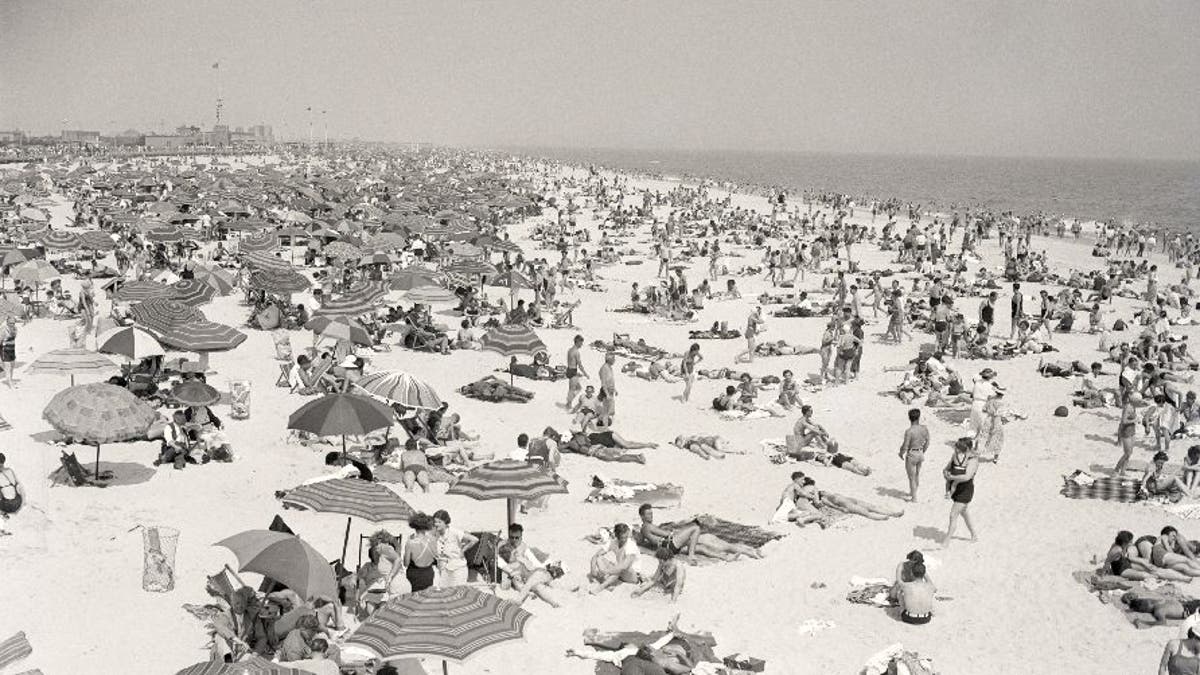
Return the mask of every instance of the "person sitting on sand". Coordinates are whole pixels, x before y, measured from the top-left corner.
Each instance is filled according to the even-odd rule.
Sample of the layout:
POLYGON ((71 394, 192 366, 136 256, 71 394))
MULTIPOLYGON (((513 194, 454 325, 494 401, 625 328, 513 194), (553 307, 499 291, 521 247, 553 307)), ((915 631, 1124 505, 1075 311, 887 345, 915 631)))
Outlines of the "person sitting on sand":
POLYGON ((782 379, 779 386, 779 393, 776 401, 784 410, 789 410, 802 404, 799 394, 799 386, 795 380, 793 371, 789 369, 785 369, 782 374, 782 379))
MULTIPOLYGON (((898 599, 901 585, 905 583, 911 582, 916 578, 913 573, 913 564, 918 563, 925 564, 924 554, 918 550, 913 550, 908 553, 903 561, 898 564, 895 570, 894 582, 887 596, 891 599, 898 599)), ((932 579, 926 574, 924 578, 932 584, 932 579)))
POLYGON ((896 595, 901 610, 900 617, 904 623, 915 625, 928 624, 932 620, 934 599, 936 589, 932 582, 926 578, 926 570, 924 562, 912 562, 909 568, 912 580, 900 582, 896 595))
POLYGON ((797 438, 796 451, 810 446, 823 448, 832 454, 837 454, 839 447, 838 442, 832 438, 824 428, 812 420, 813 410, 811 405, 802 405, 801 410, 801 416, 794 425, 793 434, 797 438))
POLYGON ((6 456, 0 452, 0 518, 6 519, 20 510, 25 500, 25 491, 23 486, 12 469, 5 466, 6 456))
POLYGON ((1139 493, 1144 497, 1163 497, 1172 502, 1177 502, 1185 497, 1191 499, 1192 495, 1179 476, 1164 473, 1166 463, 1170 457, 1164 452, 1159 451, 1154 455, 1152 465, 1146 469, 1144 474, 1140 481, 1139 493))
POLYGON ((727 542, 714 535, 703 533, 699 522, 694 521, 678 526, 672 530, 653 524, 653 507, 647 503, 639 507, 641 522, 639 533, 641 543, 650 548, 667 548, 677 555, 687 550, 689 564, 694 564, 694 553, 725 561, 731 561, 742 555, 753 558, 763 558, 762 552, 748 545, 727 542))
POLYGON ((810 478, 806 477, 802 471, 796 471, 791 474, 791 481, 784 489, 771 522, 795 522, 799 527, 814 522, 824 527, 825 515, 805 496, 804 489, 816 483, 810 478))
POLYGON ((621 583, 637 584, 641 582, 641 576, 633 569, 640 552, 631 535, 631 530, 626 523, 617 523, 613 528, 611 540, 606 547, 596 552, 591 559, 589 580, 598 584, 588 592, 594 594, 610 589, 621 583))
POLYGON ((1119 577, 1133 581, 1141 581, 1153 578, 1186 583, 1191 581, 1192 576, 1164 567, 1156 567, 1148 559, 1149 554, 1153 549, 1153 545, 1147 542, 1147 560, 1140 556, 1134 543, 1134 536, 1131 532, 1123 530, 1118 532, 1106 555, 1099 572, 1106 575, 1119 577))
POLYGON ((677 563, 675 556, 671 549, 663 547, 657 550, 655 555, 658 560, 658 566, 654 574, 631 593, 632 597, 637 597, 656 587, 661 587, 664 592, 670 595, 670 602, 676 602, 682 592, 686 578, 686 569, 677 563))
POLYGON ((424 451, 415 438, 409 438, 405 443, 405 447, 399 457, 400 466, 403 476, 403 481, 406 489, 412 492, 414 484, 419 485, 424 492, 429 492, 430 481, 428 459, 424 451))

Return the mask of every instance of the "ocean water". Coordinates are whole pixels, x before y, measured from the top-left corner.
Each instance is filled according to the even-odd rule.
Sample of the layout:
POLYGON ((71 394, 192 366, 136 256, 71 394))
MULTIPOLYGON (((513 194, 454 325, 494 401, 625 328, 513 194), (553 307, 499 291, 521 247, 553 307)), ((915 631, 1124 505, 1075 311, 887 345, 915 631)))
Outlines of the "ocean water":
POLYGON ((673 176, 703 177, 768 186, 784 186, 797 197, 806 189, 831 190, 858 197, 897 198, 943 211, 962 205, 1022 213, 1042 212, 1086 219, 1115 219, 1119 222, 1152 223, 1170 227, 1200 229, 1200 162, 1179 161, 1003 158, 718 151, 672 151, 542 148, 522 150, 522 154, 673 176))

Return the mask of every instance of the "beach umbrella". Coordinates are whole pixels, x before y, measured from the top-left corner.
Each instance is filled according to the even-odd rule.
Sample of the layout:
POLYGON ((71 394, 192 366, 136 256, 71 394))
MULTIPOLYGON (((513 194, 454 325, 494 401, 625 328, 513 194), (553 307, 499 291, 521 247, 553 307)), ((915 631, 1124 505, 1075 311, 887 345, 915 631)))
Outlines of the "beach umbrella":
POLYGON ((356 316, 373 311, 387 292, 382 282, 363 282, 351 287, 344 295, 324 301, 319 311, 322 315, 338 315, 356 316))
POLYGON ((404 371, 379 371, 363 376, 354 384, 367 393, 385 399, 391 403, 398 403, 406 407, 433 410, 437 409, 442 405, 442 401, 432 386, 404 371))
POLYGON ((533 282, 525 275, 515 269, 511 269, 492 277, 489 281, 489 285, 508 288, 512 291, 523 288, 534 288, 533 282))
POLYGON ((488 244, 488 247, 495 251, 506 252, 516 254, 522 254, 523 252, 520 246, 508 240, 497 240, 488 244))
POLYGON ((219 541, 215 545, 229 549, 237 558, 240 571, 248 571, 260 574, 285 585, 303 598, 325 597, 336 601, 337 585, 332 567, 326 559, 310 545, 297 536, 268 530, 250 530, 219 541))
MULTIPOLYGON (((519 324, 508 324, 492 329, 481 338, 480 342, 482 349, 498 353, 506 358, 525 355, 532 356, 549 350, 544 343, 530 327, 519 324)), ((510 384, 514 378, 510 371, 510 384)))
POLYGON ((421 304, 429 304, 453 302, 459 299, 452 291, 438 286, 422 286, 411 289, 404 294, 404 298, 411 302, 421 304))
POLYGON ((462 258, 477 258, 483 255, 483 249, 478 246, 469 243, 461 242, 450 244, 450 251, 452 255, 462 258))
POLYGON ((368 332, 362 324, 347 315, 318 315, 311 318, 305 327, 322 337, 338 340, 345 340, 355 344, 370 346, 373 342, 368 332))
POLYGON ((175 293, 168 285, 150 280, 135 280, 123 284, 112 296, 112 300, 121 302, 142 303, 152 300, 164 300, 169 298, 175 293))
POLYGON ((203 354, 210 352, 228 351, 234 349, 247 339, 247 335, 227 325, 205 320, 198 320, 177 325, 159 334, 160 343, 176 350, 195 352, 203 354))
POLYGON ((176 675, 314 675, 311 671, 290 667, 286 664, 278 664, 257 655, 253 655, 241 661, 228 663, 218 660, 197 663, 177 672, 176 675))
POLYGON ((307 432, 319 436, 341 436, 343 456, 346 451, 346 435, 363 435, 379 429, 389 428, 394 420, 394 411, 390 407, 365 396, 338 393, 329 394, 305 404, 290 415, 287 428, 307 432))
POLYGON ((168 224, 166 225, 157 227, 144 233, 144 237, 148 240, 157 243, 178 243, 184 241, 185 237, 183 233, 178 227, 168 224))
POLYGON ((81 242, 80 237, 73 233, 60 230, 49 230, 41 236, 40 241, 47 251, 70 251, 80 249, 81 242))
POLYGON ((43 283, 60 277, 60 273, 47 261, 39 258, 25 262, 13 268, 11 275, 16 281, 37 286, 43 283))
POLYGON ((346 645, 363 649, 383 660, 407 657, 431 657, 443 659, 443 672, 447 672, 446 661, 461 662, 489 647, 524 637, 525 627, 533 615, 516 604, 468 586, 456 586, 449 588, 432 588, 394 598, 379 608, 347 638, 346 645))
POLYGON ((308 278, 291 268, 279 269, 264 269, 255 270, 251 275, 249 281, 250 287, 256 289, 278 294, 289 294, 302 291, 310 287, 311 283, 308 278))
POLYGON ((20 210, 19 215, 21 218, 32 221, 43 222, 48 220, 48 216, 44 211, 34 208, 28 207, 20 210))
POLYGON ((209 406, 218 403, 222 397, 214 387, 198 380, 186 380, 175 385, 170 392, 171 399, 184 406, 209 406))
POLYGON ((74 379, 76 374, 97 374, 109 372, 117 369, 117 365, 101 354, 83 349, 68 348, 50 351, 40 356, 27 367, 28 371, 34 373, 50 373, 65 374, 70 376, 71 387, 75 385, 74 379))
POLYGON ((82 248, 91 250, 104 251, 116 249, 116 244, 109 234, 96 230, 89 230, 79 234, 80 244, 82 248))
POLYGON ((287 261, 262 251, 253 251, 249 252, 244 252, 240 254, 244 263, 248 266, 257 271, 267 270, 288 271, 292 271, 292 265, 287 261))
POLYGON ((0 320, 4 319, 8 316, 12 316, 16 318, 23 318, 25 311, 24 307, 16 304, 4 298, 0 298, 0 320))
MULTIPOLYGON (((206 320, 205 315, 199 310, 192 306, 168 297, 153 297, 144 301, 132 306, 131 311, 134 320, 139 324, 159 334, 165 333, 177 327, 206 320)), ((163 285, 169 295, 173 292, 173 288, 163 285)))
POLYGON ((407 245, 408 241, 402 234, 391 232, 381 232, 368 238, 368 243, 373 247, 384 250, 389 250, 402 249, 407 245))
POLYGON ((314 220, 309 215, 295 210, 288 210, 282 214, 281 219, 286 222, 304 224, 310 223, 314 220))
POLYGON ((327 245, 323 248, 323 252, 327 258, 350 260, 361 258, 363 252, 357 247, 342 241, 337 241, 327 245))
POLYGON ((421 268, 411 268, 396 271, 392 276, 389 282, 389 287, 393 290, 410 290, 417 287, 428 286, 437 286, 443 284, 446 278, 446 274, 421 268))
POLYGON ((274 232, 260 232, 242 238, 239 243, 239 250, 245 252, 264 252, 280 247, 280 242, 279 238, 274 232))
POLYGON ((282 501, 286 504, 298 505, 318 512, 337 513, 347 516, 341 560, 345 559, 352 517, 357 517, 376 522, 395 520, 409 520, 415 513, 411 506, 393 491, 380 484, 356 478, 338 478, 300 486, 287 492, 282 501))
POLYGON ((43 418, 62 434, 75 441, 96 445, 96 459, 95 476, 99 478, 100 444, 144 438, 149 427, 157 418, 157 412, 124 388, 106 383, 88 383, 67 388, 56 394, 43 411, 43 418))
POLYGON ((449 487, 446 494, 464 495, 476 500, 507 499, 508 524, 515 522, 516 500, 529 500, 552 494, 564 494, 568 492, 567 481, 537 465, 522 461, 507 459, 495 461, 475 467, 461 476, 449 487))
POLYGON ((382 265, 391 264, 392 260, 387 254, 380 251, 376 251, 365 255, 361 257, 358 263, 358 267, 366 267, 376 265, 382 265))
POLYGON ((131 326, 113 330, 106 333, 98 338, 97 352, 120 355, 132 360, 140 360, 155 356, 161 356, 165 354, 164 350, 156 338, 145 330, 131 326))
POLYGON ((497 273, 497 269, 489 263, 481 260, 461 259, 457 259, 442 268, 445 272, 461 274, 466 276, 483 275, 491 275, 497 273))
POLYGON ((171 299, 193 307, 211 302, 218 292, 215 287, 197 278, 183 279, 170 285, 172 293, 171 299))
POLYGON ((193 278, 202 282, 214 288, 218 295, 228 295, 235 287, 233 278, 229 276, 226 272, 218 268, 209 267, 191 262, 189 266, 193 273, 193 278))
POLYGON ((26 262, 30 258, 18 249, 13 248, 4 251, 3 256, 0 260, 0 266, 8 267, 26 262))

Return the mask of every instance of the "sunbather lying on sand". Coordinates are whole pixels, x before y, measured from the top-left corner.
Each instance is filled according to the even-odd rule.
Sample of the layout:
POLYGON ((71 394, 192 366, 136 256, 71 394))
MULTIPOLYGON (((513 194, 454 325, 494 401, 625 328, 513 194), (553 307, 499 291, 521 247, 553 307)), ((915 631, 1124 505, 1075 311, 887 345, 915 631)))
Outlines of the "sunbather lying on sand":
MULTIPOLYGON (((1147 579, 1156 578, 1172 581, 1191 582, 1192 576, 1164 567, 1156 567, 1147 559, 1142 558, 1134 545, 1134 537, 1131 532, 1122 530, 1117 535, 1104 560, 1100 573, 1134 581, 1142 581, 1147 579), (1134 550, 1130 551, 1131 546, 1134 550)), ((1152 546, 1147 545, 1148 550, 1152 550, 1152 546)))
POLYGON ((1136 617, 1131 619, 1135 627, 1142 628, 1171 623, 1185 618, 1200 609, 1200 600, 1192 600, 1182 601, 1176 598, 1151 590, 1136 588, 1126 592, 1121 596, 1121 600, 1128 608, 1132 612, 1149 615, 1146 617, 1136 617))
POLYGON ((1190 578, 1200 577, 1200 560, 1195 553, 1193 543, 1182 540, 1175 527, 1167 526, 1162 529, 1159 536, 1147 535, 1134 540, 1134 549, 1129 555, 1130 561, 1160 574, 1162 570, 1171 570, 1185 575, 1190 578))
POLYGON ((603 461, 616 462, 627 462, 645 464, 645 454, 638 452, 632 452, 619 448, 606 446, 592 442, 588 434, 581 432, 573 432, 570 439, 560 446, 561 451, 589 456, 603 461))
POLYGON ((673 445, 694 453, 706 459, 722 459, 728 454, 746 454, 743 452, 732 449, 728 441, 716 435, 707 436, 701 435, 679 435, 673 441, 673 445))
POLYGON ((641 519, 639 543, 649 548, 656 548, 666 547, 675 554, 686 552, 689 564, 694 564, 695 553, 725 561, 731 561, 742 555, 754 558, 763 558, 762 552, 748 545, 727 542, 714 535, 703 533, 700 524, 694 521, 672 530, 653 524, 653 507, 649 504, 643 504, 638 508, 641 519))
POLYGON ((858 515, 874 520, 885 520, 902 516, 903 510, 882 506, 878 506, 865 501, 831 492, 818 490, 815 486, 815 481, 806 477, 801 480, 801 486, 794 491, 797 496, 797 504, 802 500, 806 500, 814 507, 827 507, 847 514, 858 515))
POLYGON ((622 372, 649 381, 659 380, 671 383, 676 383, 680 381, 677 373, 678 367, 671 360, 661 359, 650 362, 643 371, 642 364, 636 361, 629 361, 622 368, 622 372))
POLYGON ((799 344, 791 345, 782 339, 777 341, 758 344, 755 349, 756 355, 761 356, 804 355, 815 354, 820 352, 819 347, 807 347, 799 344))

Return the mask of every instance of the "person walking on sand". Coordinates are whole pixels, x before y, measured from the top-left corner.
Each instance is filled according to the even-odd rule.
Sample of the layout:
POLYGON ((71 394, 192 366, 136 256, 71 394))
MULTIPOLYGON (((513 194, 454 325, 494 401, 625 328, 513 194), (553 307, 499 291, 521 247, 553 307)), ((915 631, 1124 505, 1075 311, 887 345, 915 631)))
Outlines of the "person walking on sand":
POLYGON ((1122 455, 1114 468, 1115 475, 1124 476, 1128 462, 1132 457, 1134 446, 1134 439, 1138 422, 1138 414, 1131 397, 1125 397, 1122 407, 1119 423, 1116 434, 1116 442, 1122 449, 1122 455))
POLYGON ((908 501, 917 502, 917 497, 920 481, 920 472, 924 459, 925 452, 928 448, 930 441, 929 430, 920 422, 921 410, 917 408, 908 410, 908 417, 910 425, 905 431, 899 454, 900 458, 904 460, 909 486, 910 495, 908 501))
POLYGON ((589 376, 583 366, 580 350, 584 342, 584 336, 577 334, 574 338, 572 347, 567 351, 566 374, 568 381, 568 389, 565 409, 570 410, 576 396, 582 392, 582 386, 581 379, 589 376))
POLYGON ((739 363, 743 361, 743 355, 746 362, 753 363, 756 346, 756 335, 763 330, 764 322, 762 315, 762 306, 758 304, 748 317, 745 332, 745 336, 747 344, 747 349, 735 356, 735 363, 739 363))
POLYGON ((699 343, 693 343, 682 359, 680 370, 685 384, 680 399, 684 403, 688 402, 696 377, 696 366, 704 360, 700 352, 700 347, 699 343))
POLYGON ((0 328, 0 361, 3 365, 8 386, 14 388, 13 374, 16 358, 16 340, 18 331, 15 317, 9 314, 0 328))
POLYGON ((608 417, 615 417, 615 399, 616 395, 615 380, 612 367, 615 362, 615 354, 612 352, 608 352, 605 357, 604 363, 599 370, 599 377, 601 385, 598 399, 604 404, 608 417))
POLYGON ((969 437, 961 437, 956 441, 953 455, 943 471, 943 475, 946 482, 946 496, 953 501, 946 536, 942 546, 947 548, 951 545, 957 521, 960 516, 971 535, 972 543, 978 539, 968 509, 974 495, 974 479, 978 469, 979 463, 973 440, 969 437))
POLYGON ((1011 317, 1010 340, 1015 339, 1020 321, 1024 318, 1024 313, 1023 306, 1024 296, 1020 289, 1020 283, 1013 283, 1012 287, 1011 308, 1011 317))

